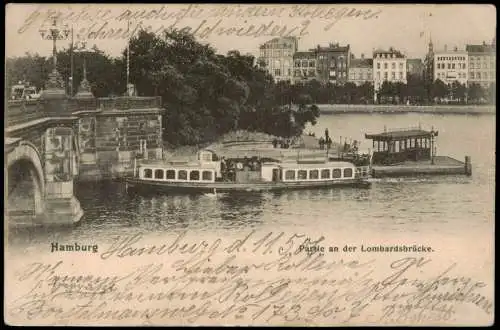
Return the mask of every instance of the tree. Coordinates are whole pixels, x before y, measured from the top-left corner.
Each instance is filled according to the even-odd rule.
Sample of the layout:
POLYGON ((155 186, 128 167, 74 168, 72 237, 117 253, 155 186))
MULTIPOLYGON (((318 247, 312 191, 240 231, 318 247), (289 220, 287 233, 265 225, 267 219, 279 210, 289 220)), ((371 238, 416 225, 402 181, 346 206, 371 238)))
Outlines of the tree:
POLYGON ((476 83, 472 83, 468 86, 467 90, 468 102, 473 103, 479 103, 485 96, 485 91, 481 86, 480 84, 476 83))
POLYGON ((458 81, 455 80, 451 85, 450 90, 452 97, 452 99, 456 99, 459 102, 461 102, 465 101, 466 92, 466 88, 464 84, 462 84, 458 81))
POLYGON ((490 84, 488 91, 488 97, 490 104, 496 105, 496 83, 494 82, 490 84))
POLYGON ((438 79, 432 84, 431 91, 431 95, 432 99, 440 101, 442 99, 446 97, 449 93, 449 89, 447 85, 442 81, 438 79))

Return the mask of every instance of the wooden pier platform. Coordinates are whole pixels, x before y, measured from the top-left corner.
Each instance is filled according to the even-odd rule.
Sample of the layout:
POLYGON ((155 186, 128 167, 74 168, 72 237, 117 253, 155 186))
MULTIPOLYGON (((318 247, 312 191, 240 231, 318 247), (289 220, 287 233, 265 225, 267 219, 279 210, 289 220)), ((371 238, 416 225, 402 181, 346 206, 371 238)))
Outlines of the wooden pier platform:
POLYGON ((446 156, 435 156, 433 165, 430 160, 418 161, 407 161, 403 163, 385 166, 377 165, 372 166, 372 177, 376 178, 387 177, 403 177, 408 176, 431 175, 471 175, 472 173, 470 157, 466 156, 465 158, 465 162, 459 161, 453 158, 446 156))

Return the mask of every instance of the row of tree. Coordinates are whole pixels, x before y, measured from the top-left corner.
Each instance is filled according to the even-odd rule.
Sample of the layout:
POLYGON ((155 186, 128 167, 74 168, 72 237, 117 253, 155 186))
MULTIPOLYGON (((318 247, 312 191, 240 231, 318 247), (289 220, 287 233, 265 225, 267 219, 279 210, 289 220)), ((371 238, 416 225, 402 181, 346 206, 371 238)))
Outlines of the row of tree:
MULTIPOLYGON (((425 105, 446 102, 453 102, 463 104, 483 104, 487 103, 491 104, 495 104, 496 98, 496 83, 491 84, 487 89, 478 84, 471 84, 467 86, 456 81, 449 86, 439 79, 433 82, 428 82, 417 76, 410 75, 406 84, 384 81, 377 93, 377 99, 374 98, 374 87, 372 83, 368 82, 358 86, 352 82, 348 82, 342 85, 335 85, 330 83, 322 84, 316 80, 312 80, 305 83, 292 85, 287 81, 281 81, 276 84, 285 91, 295 94, 303 93, 311 96, 313 102, 320 104, 362 104, 385 103, 404 104, 408 103, 425 105)), ((289 96, 283 95, 282 97, 286 98, 289 96)))
MULTIPOLYGON (((142 31, 130 41, 130 82, 134 84, 140 96, 162 96, 163 107, 167 109, 163 124, 165 141, 174 146, 200 144, 212 141, 224 134, 234 130, 242 129, 262 132, 278 136, 289 137, 300 135, 307 123, 315 124, 320 110, 313 103, 313 99, 304 91, 298 91, 275 83, 271 75, 256 65, 254 57, 250 55, 243 55, 236 51, 231 51, 226 55, 217 54, 212 47, 197 42, 192 35, 176 31, 166 32, 161 36, 142 31)), ((96 48, 89 52, 72 54, 68 48, 57 53, 58 70, 66 83, 71 81, 71 58, 73 58, 73 88, 68 84, 68 94, 72 90, 74 95, 83 77, 83 60, 86 59, 87 75, 92 91, 96 97, 123 95, 126 89, 126 48, 120 58, 113 58, 96 48)), ((38 55, 26 54, 26 56, 8 59, 6 65, 7 86, 11 86, 21 80, 28 81, 37 87, 42 88, 52 68, 52 60, 38 55)))

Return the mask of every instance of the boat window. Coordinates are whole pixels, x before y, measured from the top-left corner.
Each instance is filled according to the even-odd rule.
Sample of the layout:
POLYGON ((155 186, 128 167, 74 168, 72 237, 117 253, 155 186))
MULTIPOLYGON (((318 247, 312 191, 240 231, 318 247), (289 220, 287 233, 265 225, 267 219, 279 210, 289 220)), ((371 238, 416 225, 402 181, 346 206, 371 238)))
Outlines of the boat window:
POLYGON ((211 181, 213 180, 212 177, 212 172, 210 171, 203 171, 202 174, 202 179, 207 181, 211 181))
POLYGON ((166 179, 175 179, 175 170, 167 170, 166 173, 166 179))
POLYGON ((157 179, 163 179, 164 175, 164 170, 162 169, 156 169, 154 173, 154 178, 157 179))
POLYGON ((319 177, 319 170, 310 170, 309 173, 309 179, 318 179, 319 177))
POLYGON ((305 170, 299 170, 298 173, 298 178, 299 180, 303 180, 307 179, 307 171, 305 170))
POLYGON ((144 169, 144 177, 147 178, 152 178, 152 169, 144 169))
POLYGON ((332 178, 340 178, 341 176, 341 170, 339 169, 333 169, 332 172, 332 178))
POLYGON ((288 180, 295 180, 295 170, 287 170, 285 173, 285 179, 288 180))
POLYGON ((321 170, 321 178, 324 179, 329 179, 330 177, 330 170, 328 169, 325 169, 321 170))
POLYGON ((353 172, 351 168, 348 168, 344 169, 344 177, 345 177, 349 178, 353 176, 353 172))
POLYGON ((200 180, 200 172, 196 170, 192 171, 190 171, 190 175, 189 176, 190 180, 196 181, 200 180))
POLYGON ((178 180, 187 180, 187 171, 185 170, 179 170, 178 173, 178 180))
POLYGON ((203 152, 201 155, 202 162, 203 161, 212 161, 212 154, 207 152, 203 152))

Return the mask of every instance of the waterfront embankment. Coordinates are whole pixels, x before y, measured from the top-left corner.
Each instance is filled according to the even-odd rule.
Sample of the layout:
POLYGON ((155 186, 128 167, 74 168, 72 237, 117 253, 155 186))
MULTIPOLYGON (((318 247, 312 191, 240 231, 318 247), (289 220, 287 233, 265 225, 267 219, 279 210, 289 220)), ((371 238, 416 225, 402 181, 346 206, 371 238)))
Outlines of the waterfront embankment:
POLYGON ((496 114, 496 109, 494 105, 435 105, 431 106, 411 105, 375 105, 353 104, 318 104, 321 114, 352 113, 422 113, 445 114, 496 114))

